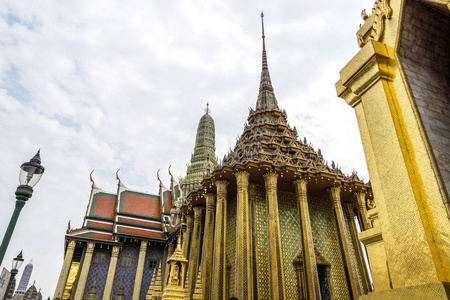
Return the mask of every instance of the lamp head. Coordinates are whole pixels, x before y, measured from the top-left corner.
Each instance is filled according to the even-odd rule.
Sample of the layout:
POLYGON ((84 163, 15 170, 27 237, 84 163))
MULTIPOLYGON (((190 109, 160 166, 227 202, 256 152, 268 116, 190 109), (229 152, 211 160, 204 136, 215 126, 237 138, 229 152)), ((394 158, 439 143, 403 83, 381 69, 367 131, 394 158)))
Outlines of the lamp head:
POLYGON ((17 255, 17 257, 13 259, 12 267, 12 271, 13 269, 18 270, 22 264, 24 260, 23 258, 22 251, 17 255))
POLYGON ((45 169, 41 164, 40 154, 40 150, 38 150, 38 151, 34 157, 28 162, 23 163, 20 168, 19 180, 20 184, 20 185, 24 185, 28 186, 33 187, 37 184, 42 176, 43 172, 44 174, 45 169))

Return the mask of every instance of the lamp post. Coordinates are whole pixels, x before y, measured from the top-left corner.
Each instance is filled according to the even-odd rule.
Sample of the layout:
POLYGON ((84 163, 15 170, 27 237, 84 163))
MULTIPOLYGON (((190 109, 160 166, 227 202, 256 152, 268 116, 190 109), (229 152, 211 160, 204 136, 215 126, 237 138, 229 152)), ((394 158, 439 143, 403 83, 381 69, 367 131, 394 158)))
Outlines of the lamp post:
POLYGON ((19 215, 21 210, 25 204, 28 199, 32 196, 33 188, 38 182, 45 170, 43 166, 41 166, 40 149, 35 156, 28 162, 23 163, 20 168, 19 179, 20 184, 17 188, 15 193, 16 197, 16 202, 15 209, 12 216, 0 247, 0 265, 1 265, 8 246, 17 221, 19 215))
POLYGON ((6 290, 4 295, 3 300, 6 300, 12 283, 14 278, 18 272, 18 270, 22 264, 24 260, 22 255, 22 251, 21 251, 16 258, 13 259, 12 269, 11 270, 10 274, 11 274, 6 290))

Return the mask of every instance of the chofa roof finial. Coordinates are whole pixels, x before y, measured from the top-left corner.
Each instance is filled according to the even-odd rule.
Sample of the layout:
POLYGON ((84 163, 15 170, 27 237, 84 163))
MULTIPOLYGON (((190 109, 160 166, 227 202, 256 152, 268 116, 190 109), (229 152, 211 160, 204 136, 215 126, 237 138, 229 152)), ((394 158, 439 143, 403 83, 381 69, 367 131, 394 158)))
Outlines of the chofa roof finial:
POLYGON ((92 183, 91 189, 92 188, 100 189, 96 186, 96 185, 93 179, 92 175, 94 171, 93 169, 90 174, 90 180, 92 183))
POLYGON ((162 184, 162 182, 159 176, 160 168, 157 172, 157 179, 159 182, 159 187, 161 190, 162 184))

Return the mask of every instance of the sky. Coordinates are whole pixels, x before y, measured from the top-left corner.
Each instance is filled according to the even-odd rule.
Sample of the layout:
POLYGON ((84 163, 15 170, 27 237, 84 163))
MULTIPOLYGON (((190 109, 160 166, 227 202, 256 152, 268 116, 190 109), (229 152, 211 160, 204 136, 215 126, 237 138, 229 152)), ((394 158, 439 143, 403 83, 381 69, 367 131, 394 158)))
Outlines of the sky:
MULTIPOLYGON (((27 1, 5 0, 0 2, 0 165, 0 234, 2 238, 13 211, 20 164, 30 160, 39 148, 45 173, 21 213, 2 266, 10 269, 12 260, 22 249, 26 264, 32 259, 34 268, 30 284, 35 280, 45 299, 53 296, 64 257, 64 237, 69 219, 73 228, 81 227, 90 194, 89 173, 94 170, 93 177, 97 186, 108 192, 115 192, 117 187, 115 175, 118 168, 121 181, 130 188, 155 194, 159 191, 155 173, 161 168, 160 177, 169 186, 168 166, 176 178, 184 175, 194 147, 197 126, 208 101, 216 130, 216 154, 220 160, 242 132, 250 107, 255 107, 260 79, 262 42, 260 12, 264 10, 266 45, 270 73, 279 107, 287 111, 289 125, 296 126, 301 138, 306 137, 316 150, 321 148, 324 159, 330 163, 334 160, 347 175, 356 170, 360 178, 369 179, 354 110, 336 95, 335 83, 339 78, 339 72, 359 50, 355 34, 362 22, 361 11, 372 7, 374 0, 308 1, 289 0, 271 1, 194 1, 99 1, 27 1)), ((18 274, 20 280, 24 264, 18 274)))

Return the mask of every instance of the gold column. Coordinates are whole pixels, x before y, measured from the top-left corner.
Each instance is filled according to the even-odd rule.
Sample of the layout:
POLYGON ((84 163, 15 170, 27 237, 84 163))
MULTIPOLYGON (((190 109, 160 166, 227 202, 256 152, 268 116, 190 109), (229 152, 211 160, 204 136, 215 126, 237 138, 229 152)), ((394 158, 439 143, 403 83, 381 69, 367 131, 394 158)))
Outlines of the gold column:
POLYGON ((307 292, 305 278, 305 274, 304 265, 303 260, 304 262, 303 252, 301 251, 299 255, 295 258, 293 263, 296 273, 298 290, 299 300, 306 300, 307 298, 307 292))
POLYGON ((258 294, 261 289, 261 284, 262 280, 261 277, 264 274, 258 274, 258 264, 256 260, 257 256, 252 254, 258 252, 257 235, 257 231, 255 222, 256 218, 255 207, 255 203, 257 200, 258 195, 257 191, 258 187, 258 184, 254 182, 249 182, 248 191, 249 227, 251 234, 250 238, 251 238, 250 244, 252 248, 251 254, 251 261, 249 262, 252 266, 252 268, 255 268, 253 272, 257 275, 252 278, 253 290, 253 296, 254 298, 258 297, 258 294))
POLYGON ((205 194, 206 202, 206 211, 204 233, 203 245, 202 258, 202 270, 201 272, 203 280, 202 281, 202 289, 203 299, 208 300, 211 298, 211 277, 213 254, 214 231, 215 209, 215 195, 211 193, 205 194))
POLYGON ((212 283, 211 287, 212 291, 212 299, 226 299, 227 291, 225 287, 226 281, 226 214, 227 210, 226 203, 228 181, 220 180, 215 182, 217 189, 216 214, 215 223, 214 246, 213 269, 212 283))
POLYGON ((88 241, 83 263, 83 264, 80 271, 78 281, 75 292, 75 296, 74 296, 73 300, 81 300, 83 296, 86 282, 88 275, 91 262, 93 253, 95 247, 95 243, 89 242, 88 241))
POLYGON ((346 210, 347 222, 349 226, 352 241, 355 252, 356 259, 358 266, 360 277, 362 281, 362 285, 365 293, 371 292, 370 291, 367 271, 364 261, 360 242, 357 235, 357 231, 354 218, 355 218, 355 214, 354 210, 353 203, 346 203, 346 210))
POLYGON ((320 286, 319 284, 317 266, 315 256, 314 245, 307 198, 307 180, 302 178, 294 180, 294 184, 297 201, 299 217, 300 217, 300 226, 302 242, 302 247, 303 261, 306 278, 306 287, 308 299, 321 299, 320 286))
POLYGON ((350 244, 351 238, 349 233, 348 233, 341 204, 340 195, 341 189, 339 185, 338 187, 331 187, 328 191, 333 204, 333 208, 334 210, 337 223, 341 246, 343 253, 345 267, 348 277, 350 290, 353 299, 358 299, 360 293, 358 283, 358 278, 352 264, 352 257, 350 253, 350 244))
POLYGON ((236 276, 235 285, 236 297, 239 299, 253 299, 253 281, 252 258, 252 242, 250 220, 250 214, 248 194, 249 177, 251 173, 244 171, 240 171, 235 173, 237 185, 237 205, 236 228, 236 276))
POLYGON ((163 262, 165 261, 168 263, 165 263, 164 268, 164 280, 162 284, 163 288, 164 288, 169 281, 169 276, 170 264, 167 262, 170 258, 174 252, 174 246, 173 242, 170 242, 167 248, 167 255, 165 260, 163 260, 163 262))
POLYGON ((144 265, 145 265, 145 259, 148 241, 141 241, 140 249, 139 253, 139 257, 136 270, 135 277, 134 285, 133 289, 132 300, 139 300, 140 296, 140 290, 142 281, 144 265))
POLYGON ((112 288, 114 279, 115 272, 117 264, 118 255, 120 250, 120 246, 114 246, 113 245, 111 258, 108 271, 107 277, 103 294, 103 300, 107 300, 111 299, 112 288))
POLYGON ((271 299, 275 300, 280 299, 284 299, 284 279, 283 264, 281 244, 281 236, 280 231, 277 195, 277 181, 278 173, 270 172, 264 175, 266 191, 266 199, 268 215, 269 250, 269 265, 270 267, 268 275, 270 279, 270 289, 271 299))
POLYGON ((57 298, 63 299, 63 295, 64 287, 68 277, 75 247, 76 245, 76 241, 72 240, 70 240, 68 244, 67 249, 65 255, 64 261, 58 281, 54 296, 54 299, 57 298))
POLYGON ((361 232, 362 231, 366 230, 372 227, 368 218, 365 197, 365 193, 363 192, 356 192, 353 194, 357 203, 358 219, 360 223, 361 228, 361 232))
POLYGON ((201 244, 202 222, 202 217, 203 207, 197 206, 193 208, 194 212, 194 220, 193 231, 191 241, 190 253, 189 257, 188 266, 188 272, 190 280, 188 286, 188 290, 191 296, 195 285, 195 281, 198 270, 198 264, 200 252, 199 249, 201 244))
POLYGON ((184 241, 182 246, 183 252, 184 257, 188 257, 189 252, 190 238, 193 226, 193 215, 191 214, 187 214, 186 217, 187 228, 185 234, 185 236, 183 236, 184 241))

